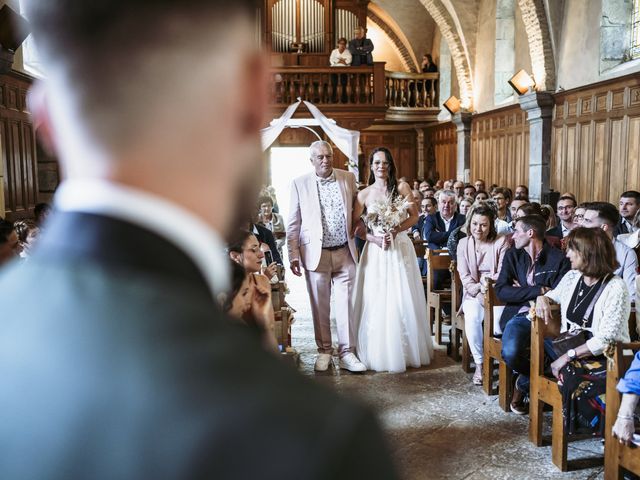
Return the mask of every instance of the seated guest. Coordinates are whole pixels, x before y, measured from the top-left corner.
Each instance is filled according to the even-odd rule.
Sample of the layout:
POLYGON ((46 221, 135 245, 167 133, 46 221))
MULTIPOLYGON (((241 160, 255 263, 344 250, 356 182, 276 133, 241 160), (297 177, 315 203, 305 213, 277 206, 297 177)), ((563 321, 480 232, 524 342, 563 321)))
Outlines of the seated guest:
POLYGON ((582 226, 583 221, 584 213, 589 202, 584 202, 582 203, 577 205, 577 206, 574 211, 574 221, 575 227, 582 226))
POLYGON ((435 198, 436 191, 431 187, 430 187, 425 190, 424 189, 423 196, 425 198, 435 198))
POLYGON ((437 180, 434 186, 434 189, 437 191, 443 189, 444 185, 444 181, 442 180, 437 180))
MULTIPOLYGON (((535 202, 531 202, 521 205, 517 210, 515 219, 530 215, 537 215, 543 218, 545 222, 545 229, 548 223, 548 218, 552 213, 547 209, 543 209, 539 203, 535 202)), ((548 230, 545 234, 545 241, 555 248, 562 248, 561 238, 549 235, 548 230)))
POLYGON ((525 185, 518 185, 515 190, 514 194, 514 198, 518 196, 524 197, 528 199, 529 195, 528 187, 525 185))
POLYGON ((510 409, 516 414, 527 414, 527 405, 525 401, 529 388, 530 345, 530 322, 527 317, 530 301, 534 301, 537 297, 556 287, 570 266, 562 251, 551 246, 544 240, 546 224, 543 218, 538 215, 529 215, 517 219, 512 239, 514 246, 507 251, 495 286, 497 297, 506 304, 500 319, 500 327, 503 332, 502 339, 502 356, 508 367, 518 373, 510 409))
POLYGON ((484 278, 497 279, 504 255, 508 247, 505 237, 498 237, 495 227, 496 212, 487 205, 481 204, 474 206, 466 222, 467 237, 460 240, 457 250, 457 267, 463 287, 463 294, 461 307, 464 314, 466 334, 475 365, 475 372, 473 376, 473 384, 482 385, 483 341, 484 293, 482 283, 484 278))
MULTIPOLYGON (((265 256, 260 247, 260 243, 256 236, 251 231, 241 231, 228 247, 229 258, 242 266, 247 273, 259 273, 263 274, 269 279, 277 274, 277 265, 275 261, 269 265, 263 265, 265 256)), ((271 251, 274 256, 276 252, 271 251)))
POLYGON ((617 209, 611 204, 606 202, 592 202, 587 205, 584 215, 582 225, 587 228, 595 228, 602 229, 613 244, 615 250, 618 266, 614 273, 623 279, 628 288, 631 300, 635 302, 635 280, 637 271, 638 261, 635 251, 614 237, 614 231, 619 222, 620 216, 617 209))
POLYGON ((617 266, 615 250, 607 234, 602 229, 591 229, 579 227, 569 233, 567 240, 567 257, 570 261, 572 270, 566 274, 555 288, 536 299, 536 315, 547 323, 551 320, 550 304, 555 303, 560 304, 562 321, 561 332, 582 330, 584 343, 561 352, 554 349, 550 341, 546 342, 552 360, 551 371, 557 379, 563 400, 563 414, 569 434, 585 433, 602 435, 604 431, 604 410, 603 401, 606 389, 606 359, 603 354, 606 347, 613 342, 629 342, 628 322, 630 307, 629 293, 623 280, 613 274, 617 266))
POLYGON ((477 190, 475 197, 475 200, 478 201, 485 201, 489 199, 489 195, 486 191, 482 190, 477 190))
POLYGON ((282 257, 282 249, 285 241, 286 233, 286 226, 281 215, 273 211, 273 202, 272 198, 268 196, 260 197, 258 201, 259 211, 258 219, 260 224, 272 232, 275 239, 277 250, 281 259, 282 257))
POLYGON ((12 223, 5 220, 0 220, 0 266, 3 266, 11 260, 19 256, 21 252, 21 247, 18 236, 12 223))
POLYGON ((619 203, 620 220, 615 229, 614 236, 623 233, 632 233, 638 228, 633 226, 633 220, 636 214, 640 209, 640 192, 636 191, 627 191, 621 195, 619 203))
POLYGON ((369 65, 369 66, 373 65, 372 51, 374 50, 374 46, 371 40, 365 37, 365 33, 366 31, 364 27, 360 26, 355 29, 354 32, 355 38, 350 41, 349 44, 348 49, 352 56, 352 65, 355 66, 369 65))
POLYGON ((517 195, 510 204, 509 209, 511 215, 512 221, 516 219, 516 213, 520 207, 524 205, 529 203, 529 199, 520 195, 517 195))
POLYGON ((419 188, 418 188, 423 195, 424 196, 426 191, 431 190, 432 190, 432 188, 428 181, 423 181, 419 184, 419 188))
POLYGON ((485 181, 481 179, 478 179, 474 182, 474 186, 477 192, 484 191, 485 191, 485 181))
POLYGON ((550 229, 547 233, 547 235, 562 238, 566 237, 573 228, 575 228, 574 219, 574 215, 577 205, 574 198, 567 196, 561 196, 557 203, 557 214, 561 222, 554 228, 550 229))
MULTIPOLYGON (((620 442, 630 446, 635 430, 634 413, 640 398, 640 350, 635 356, 623 379, 618 383, 617 389, 622 394, 622 398, 616 421, 613 427, 613 436, 619 439, 620 442)), ((640 277, 638 277, 636 283, 636 298, 640 298, 640 277)), ((640 312, 636 309, 636 317, 640 317, 640 312)))
POLYGON ((20 258, 26 258, 30 255, 30 251, 39 233, 39 229, 34 220, 30 220, 19 220, 14 223, 14 227, 18 237, 20 245, 20 258))
POLYGON ((259 243, 267 244, 269 248, 273 255, 273 259, 275 263, 281 265, 283 264, 280 253, 279 253, 274 235, 269 229, 251 220, 247 225, 247 230, 253 234, 258 239, 259 243))
POLYGON ((558 225, 557 217, 554 210, 552 206, 547 204, 541 204, 540 206, 543 213, 543 217, 544 217, 546 221, 547 231, 552 230, 558 225))
POLYGON ((476 192, 476 190, 474 186, 470 184, 466 184, 464 188, 464 197, 470 197, 475 200, 476 192))
POLYGON ((635 250, 640 246, 640 210, 638 210, 631 224, 635 230, 633 233, 621 234, 617 235, 616 239, 622 242, 629 247, 635 250))
POLYGON ((459 213, 466 216, 469 210, 473 204, 475 200, 471 197, 463 197, 460 201, 458 208, 459 213))
POLYGON ((419 206, 422 200, 423 196, 421 192, 419 190, 415 189, 413 190, 412 191, 412 195, 416 206, 419 206))
POLYGON ((458 199, 462 199, 464 196, 464 183, 460 181, 455 181, 453 184, 453 189, 458 199))
POLYGON ((448 179, 450 180, 445 180, 443 184, 442 190, 452 190, 453 188, 454 180, 452 180, 448 179))
POLYGON ((511 202, 511 196, 510 191, 506 188, 501 187, 497 187, 492 194, 492 199, 497 202, 498 208, 498 218, 507 222, 508 223, 512 221, 511 215, 509 211, 509 205, 511 202))
POLYGON ((425 197, 421 202, 421 204, 418 221, 412 228, 413 239, 420 239, 424 224, 424 222, 427 216, 435 214, 437 211, 437 201, 432 197, 425 197))
POLYGON ((34 208, 34 219, 36 223, 39 227, 43 224, 51 212, 51 206, 46 203, 37 203, 34 208))
MULTIPOLYGON (((463 225, 465 220, 464 216, 456 212, 456 196, 454 192, 450 190, 441 190, 438 201, 438 212, 426 218, 423 226, 422 235, 423 240, 428 242, 428 248, 433 250, 446 248, 447 243, 450 233, 458 227, 463 225)), ((438 289, 446 276, 444 272, 436 272, 433 278, 438 289)), ((421 266, 423 276, 426 275, 426 262, 421 266)))
POLYGON ((230 289, 222 303, 222 309, 232 317, 243 321, 249 326, 257 329, 263 337, 264 344, 267 350, 280 352, 275 335, 275 320, 273 307, 271 301, 271 286, 267 278, 262 275, 247 274, 243 266, 231 260, 231 269, 232 275, 230 289))

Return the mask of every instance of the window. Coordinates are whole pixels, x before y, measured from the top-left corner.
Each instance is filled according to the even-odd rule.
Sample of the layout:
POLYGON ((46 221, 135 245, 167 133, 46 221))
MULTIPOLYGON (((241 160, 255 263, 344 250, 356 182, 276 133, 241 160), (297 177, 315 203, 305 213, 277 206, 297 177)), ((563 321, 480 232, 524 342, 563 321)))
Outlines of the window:
MULTIPOLYGON (((33 75, 39 77, 43 77, 44 75, 43 67, 41 62, 33 39, 33 35, 29 35, 22 45, 23 65, 24 70, 33 75)), ((20 0, 20 14, 27 19, 25 12, 24 2, 20 0)))
POLYGON ((640 0, 633 0, 633 6, 631 24, 631 32, 630 53, 631 59, 640 58, 640 0))

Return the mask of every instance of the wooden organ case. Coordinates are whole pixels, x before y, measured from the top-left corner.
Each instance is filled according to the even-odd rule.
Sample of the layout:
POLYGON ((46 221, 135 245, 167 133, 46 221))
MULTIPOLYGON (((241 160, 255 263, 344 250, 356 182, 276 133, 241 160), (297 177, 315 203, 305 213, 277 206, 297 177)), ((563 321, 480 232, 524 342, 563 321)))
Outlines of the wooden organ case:
POLYGON ((366 26, 368 0, 265 0, 261 13, 261 28, 263 43, 271 54, 273 66, 292 66, 323 67, 328 66, 328 59, 331 52, 337 45, 337 38, 344 37, 349 41, 354 37, 353 30, 359 26, 366 26))

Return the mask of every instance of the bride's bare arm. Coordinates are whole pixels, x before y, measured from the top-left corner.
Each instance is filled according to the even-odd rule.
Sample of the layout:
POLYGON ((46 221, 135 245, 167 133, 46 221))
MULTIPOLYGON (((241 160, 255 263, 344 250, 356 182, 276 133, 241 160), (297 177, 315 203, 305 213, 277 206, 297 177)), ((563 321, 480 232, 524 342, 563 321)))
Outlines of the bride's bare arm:
POLYGON ((354 206, 352 218, 352 226, 353 230, 352 235, 357 236, 362 239, 376 244, 379 247, 384 249, 384 238, 369 233, 361 217, 364 212, 367 194, 366 189, 360 192, 359 192, 354 203, 354 206))
POLYGON ((409 184, 405 182, 401 182, 398 186, 398 193, 403 196, 409 202, 408 213, 409 215, 407 219, 403 221, 400 225, 396 230, 396 232, 401 232, 406 230, 414 225, 418 222, 419 216, 418 209, 414 201, 412 192, 409 184))

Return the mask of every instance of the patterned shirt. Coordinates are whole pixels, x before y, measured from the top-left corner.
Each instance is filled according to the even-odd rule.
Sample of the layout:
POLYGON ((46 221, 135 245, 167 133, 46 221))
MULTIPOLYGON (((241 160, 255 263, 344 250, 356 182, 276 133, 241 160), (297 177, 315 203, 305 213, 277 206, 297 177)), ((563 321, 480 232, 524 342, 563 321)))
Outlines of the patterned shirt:
POLYGON ((332 172, 331 176, 326 179, 318 177, 316 179, 320 202, 323 232, 323 238, 322 247, 326 248, 344 245, 347 241, 347 227, 342 196, 335 176, 335 172, 332 172))

